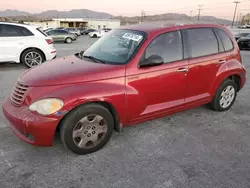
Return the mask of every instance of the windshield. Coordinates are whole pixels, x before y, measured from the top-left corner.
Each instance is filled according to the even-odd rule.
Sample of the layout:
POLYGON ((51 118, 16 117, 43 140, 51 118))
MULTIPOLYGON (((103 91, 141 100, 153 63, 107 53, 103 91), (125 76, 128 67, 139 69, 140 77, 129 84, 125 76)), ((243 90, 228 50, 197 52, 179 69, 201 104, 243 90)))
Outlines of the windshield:
POLYGON ((145 33, 140 31, 128 30, 114 30, 112 31, 111 31, 105 35, 91 46, 90 48, 85 51, 84 56, 91 56, 95 58, 103 61, 110 64, 125 64, 132 57, 136 50, 141 44, 145 37, 145 33))

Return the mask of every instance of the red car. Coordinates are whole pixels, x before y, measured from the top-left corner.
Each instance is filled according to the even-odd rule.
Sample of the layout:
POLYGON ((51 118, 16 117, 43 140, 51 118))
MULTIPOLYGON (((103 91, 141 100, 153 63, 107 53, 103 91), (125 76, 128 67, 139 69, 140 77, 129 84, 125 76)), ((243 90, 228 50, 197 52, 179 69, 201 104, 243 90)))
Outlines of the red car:
POLYGON ((168 115, 177 112, 207 104, 215 111, 226 111, 233 105, 237 94, 244 85, 246 80, 246 71, 243 65, 237 43, 232 35, 227 29, 220 25, 195 23, 176 23, 172 22, 162 23, 155 22, 129 26, 113 30, 96 42, 84 52, 48 62, 25 72, 20 76, 11 94, 3 103, 3 111, 6 117, 10 121, 12 130, 19 138, 33 145, 46 146, 52 146, 55 132, 60 131, 61 140, 66 147, 77 154, 87 154, 98 150, 106 144, 112 135, 113 130, 119 131, 123 127, 168 115))

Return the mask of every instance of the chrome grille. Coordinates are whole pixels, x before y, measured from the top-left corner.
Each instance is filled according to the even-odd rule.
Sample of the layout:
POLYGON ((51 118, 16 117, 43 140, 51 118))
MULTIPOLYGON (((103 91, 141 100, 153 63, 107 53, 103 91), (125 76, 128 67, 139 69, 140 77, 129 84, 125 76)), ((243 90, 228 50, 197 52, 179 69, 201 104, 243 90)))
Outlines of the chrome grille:
POLYGON ((28 88, 28 86, 19 82, 17 82, 12 91, 11 96, 11 101, 13 105, 18 106, 22 105, 23 102, 26 96, 26 92, 28 88))

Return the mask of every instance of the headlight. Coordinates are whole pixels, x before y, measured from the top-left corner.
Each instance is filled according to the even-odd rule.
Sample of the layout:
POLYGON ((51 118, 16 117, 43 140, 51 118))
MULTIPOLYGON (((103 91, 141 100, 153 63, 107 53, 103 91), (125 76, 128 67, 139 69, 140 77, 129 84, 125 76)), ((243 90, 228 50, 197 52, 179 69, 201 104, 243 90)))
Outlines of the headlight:
POLYGON ((47 99, 43 99, 35 102, 29 106, 29 110, 38 112, 39 114, 44 115, 49 115, 54 113, 58 111, 62 108, 64 104, 62 100, 54 98, 49 98, 47 99))

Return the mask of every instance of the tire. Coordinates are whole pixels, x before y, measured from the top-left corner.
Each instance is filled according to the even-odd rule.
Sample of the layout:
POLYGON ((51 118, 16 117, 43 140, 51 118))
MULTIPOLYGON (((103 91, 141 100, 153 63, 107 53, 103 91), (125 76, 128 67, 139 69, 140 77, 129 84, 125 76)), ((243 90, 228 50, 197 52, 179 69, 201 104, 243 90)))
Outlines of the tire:
POLYGON ((65 39, 65 42, 69 44, 72 43, 72 38, 69 37, 65 39))
POLYGON ((27 49, 29 50, 25 50, 22 54, 20 60, 21 58, 21 63, 23 63, 27 68, 31 68, 36 66, 42 64, 45 60, 44 54, 39 50, 35 49, 27 49), (33 59, 34 61, 30 60, 33 59), (35 58, 32 58, 33 57, 35 58))
POLYGON ((217 92, 214 98, 210 104, 209 105, 210 108, 216 111, 225 111, 229 110, 234 103, 236 99, 237 95, 237 85, 233 80, 227 79, 222 83, 217 91, 217 92), (226 89, 228 89, 230 88, 229 92, 226 95, 226 89), (225 96, 226 98, 222 97, 225 96), (233 98, 232 96, 233 94, 233 98), (230 101, 232 102, 229 102, 230 101))
POLYGON ((104 107, 100 105, 96 104, 89 104, 80 106, 73 110, 68 114, 66 116, 63 120, 60 129, 60 134, 61 140, 65 147, 72 151, 72 152, 77 154, 82 155, 94 152, 102 148, 109 140, 112 135, 114 127, 114 121, 112 116, 110 112, 104 107), (100 129, 106 128, 106 133, 100 133, 98 126, 102 128, 100 129), (88 120, 88 118, 96 115, 96 117, 91 121, 88 120), (95 121, 99 123, 94 130, 95 121), (102 126, 100 125, 101 121, 103 122, 104 122, 102 126), (92 141, 96 139, 96 143, 92 141), (104 118, 100 121, 98 119, 104 118), (80 146, 82 142, 82 148, 80 146), (72 134, 75 133, 75 136, 72 134), (79 122, 81 119, 81 123, 79 122))
POLYGON ((93 38, 97 38, 97 35, 95 34, 94 33, 93 38))

